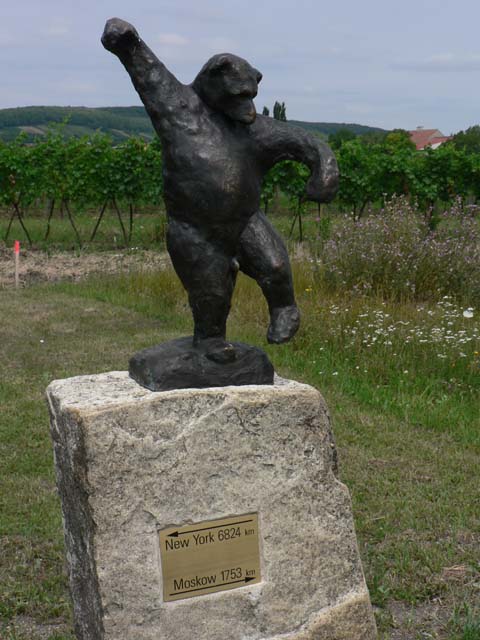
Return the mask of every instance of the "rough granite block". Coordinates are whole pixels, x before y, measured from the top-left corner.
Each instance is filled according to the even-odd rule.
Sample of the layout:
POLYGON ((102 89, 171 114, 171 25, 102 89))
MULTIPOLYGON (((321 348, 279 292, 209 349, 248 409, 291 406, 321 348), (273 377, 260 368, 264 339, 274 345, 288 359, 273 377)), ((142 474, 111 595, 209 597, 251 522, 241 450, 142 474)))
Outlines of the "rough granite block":
POLYGON ((335 478, 335 450, 327 408, 320 394, 310 386, 278 379, 273 386, 248 386, 153 392, 138 386, 124 371, 54 381, 47 389, 58 486, 62 504, 67 555, 77 638, 86 640, 374 640, 376 631, 358 552, 348 489, 335 478), (164 603, 159 530, 251 513, 258 513, 261 583, 164 603))

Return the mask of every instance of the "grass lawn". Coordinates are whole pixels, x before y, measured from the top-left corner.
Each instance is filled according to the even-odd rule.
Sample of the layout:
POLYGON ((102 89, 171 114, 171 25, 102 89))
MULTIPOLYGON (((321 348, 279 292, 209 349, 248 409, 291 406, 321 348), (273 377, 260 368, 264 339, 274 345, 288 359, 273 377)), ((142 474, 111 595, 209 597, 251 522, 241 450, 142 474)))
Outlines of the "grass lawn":
MULTIPOLYGON (((468 320, 450 299, 428 306, 342 298, 317 290, 308 268, 301 264, 296 270, 297 290, 305 321, 298 337, 290 345, 266 348, 279 374, 310 382, 322 391, 332 412, 342 479, 350 488, 361 555, 382 639, 398 640, 433 638, 445 640, 478 640, 480 636, 480 503, 478 459, 480 448, 479 355, 478 315, 468 320)), ((39 285, 17 291, 0 291, 0 312, 2 319, 0 403, 0 632, 1 640, 71 640, 71 611, 64 572, 60 506, 55 490, 47 411, 42 392, 52 379, 125 368, 132 351, 190 331, 190 316, 184 293, 169 269, 158 274, 142 273, 88 280, 79 284, 39 285)), ((229 325, 229 336, 265 347, 266 312, 259 291, 245 277, 239 282, 229 325)))

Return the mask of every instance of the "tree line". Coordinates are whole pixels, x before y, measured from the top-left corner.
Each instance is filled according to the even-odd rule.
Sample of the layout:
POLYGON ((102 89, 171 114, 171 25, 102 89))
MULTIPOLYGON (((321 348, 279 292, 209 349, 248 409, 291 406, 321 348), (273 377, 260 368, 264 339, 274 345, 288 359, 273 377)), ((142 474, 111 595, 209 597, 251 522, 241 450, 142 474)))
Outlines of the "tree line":
MULTIPOLYGON (((435 203, 447 204, 459 198, 476 203, 480 197, 480 126, 476 125, 458 133, 448 142, 435 149, 431 148, 418 152, 407 131, 400 129, 391 131, 373 130, 361 135, 355 134, 351 129, 341 128, 329 135, 328 141, 335 153, 339 165, 341 180, 336 201, 337 205, 352 212, 354 218, 361 218, 368 206, 376 204, 383 205, 394 196, 402 195, 414 202, 431 217, 435 203)), ((263 190, 263 206, 267 210, 278 189, 287 195, 301 222, 304 188, 309 175, 305 167, 293 162, 285 162, 274 167, 266 177, 263 190)), ((276 101, 273 110, 273 118, 287 121, 285 103, 276 101)), ((268 107, 264 107, 263 114, 270 115, 268 107)))
MULTIPOLYGON (((401 195, 416 203, 427 215, 431 215, 436 203, 447 204, 459 198, 476 204, 480 197, 480 145, 478 150, 466 148, 457 143, 455 139, 435 149, 428 148, 418 152, 406 131, 396 130, 385 135, 373 134, 366 136, 357 136, 347 131, 343 136, 340 132, 329 137, 329 141, 336 155, 340 171, 340 188, 335 202, 338 208, 352 212, 354 218, 359 219, 371 205, 382 205, 393 197, 401 195)), ((275 166, 266 177, 263 190, 263 207, 268 210, 277 189, 286 194, 297 212, 301 215, 304 190, 309 173, 304 166, 288 161, 275 166)))
POLYGON ((460 132, 450 141, 435 149, 429 148, 422 151, 417 151, 407 132, 402 130, 395 130, 384 136, 372 135, 352 138, 349 134, 330 136, 329 140, 337 156, 341 173, 341 179, 338 201, 342 206, 352 210, 355 217, 360 217, 371 203, 383 203, 396 195, 403 195, 415 202, 425 211, 431 211, 436 203, 446 204, 460 198, 465 201, 469 198, 475 204, 480 197, 480 147, 468 147, 461 143, 465 132, 460 132))

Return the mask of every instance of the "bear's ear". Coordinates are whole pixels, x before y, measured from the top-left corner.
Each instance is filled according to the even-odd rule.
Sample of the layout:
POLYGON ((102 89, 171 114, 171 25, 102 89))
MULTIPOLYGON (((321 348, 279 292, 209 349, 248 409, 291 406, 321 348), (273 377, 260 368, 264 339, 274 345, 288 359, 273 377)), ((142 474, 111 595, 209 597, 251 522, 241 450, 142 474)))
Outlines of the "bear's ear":
POLYGON ((222 54, 217 56, 210 66, 209 70, 209 74, 214 76, 223 74, 227 71, 232 70, 233 62, 228 54, 222 54))

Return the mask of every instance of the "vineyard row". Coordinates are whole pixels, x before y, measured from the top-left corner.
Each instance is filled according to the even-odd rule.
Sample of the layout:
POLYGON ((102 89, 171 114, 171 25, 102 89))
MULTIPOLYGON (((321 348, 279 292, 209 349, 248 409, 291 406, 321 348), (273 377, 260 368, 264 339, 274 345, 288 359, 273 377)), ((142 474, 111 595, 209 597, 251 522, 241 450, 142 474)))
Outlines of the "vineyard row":
MULTIPOLYGON (((92 235, 93 239, 107 207, 112 207, 117 212, 126 244, 131 237, 134 206, 161 205, 163 201, 161 145, 158 140, 148 144, 140 138, 131 138, 116 146, 107 135, 99 134, 90 137, 66 139, 59 133, 52 132, 36 144, 28 145, 20 138, 10 143, 0 143, 0 207, 9 211, 10 218, 6 233, 7 240, 13 220, 17 217, 29 239, 24 217, 25 211, 40 201, 48 203, 46 237, 49 232, 54 209, 59 209, 68 216, 75 231, 75 211, 95 208, 99 211, 92 235), (119 206, 129 208, 129 223, 125 226, 119 206)), ((426 209, 441 201, 446 203, 458 198, 470 198, 475 203, 480 197, 480 154, 469 154, 448 144, 418 153, 404 138, 393 135, 380 144, 366 144, 360 139, 346 141, 336 153, 340 169, 341 179, 337 202, 338 206, 350 210, 359 218, 369 203, 384 202, 395 195, 407 196, 426 209)), ((266 211, 277 192, 282 191, 287 197, 296 213, 301 214, 305 186, 309 173, 305 166, 287 161, 275 166, 265 178, 262 194, 262 205, 266 211)))

